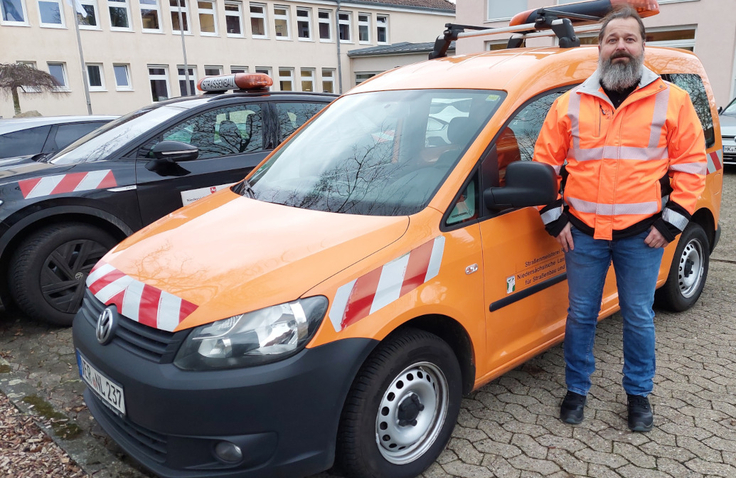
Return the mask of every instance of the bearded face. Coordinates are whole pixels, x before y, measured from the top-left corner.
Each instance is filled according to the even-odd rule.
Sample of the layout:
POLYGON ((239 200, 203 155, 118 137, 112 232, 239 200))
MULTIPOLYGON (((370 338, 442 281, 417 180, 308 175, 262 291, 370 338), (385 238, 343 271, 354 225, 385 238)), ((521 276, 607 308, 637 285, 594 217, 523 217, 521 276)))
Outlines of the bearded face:
POLYGON ((621 91, 631 87, 638 83, 641 76, 641 71, 644 55, 643 51, 638 55, 631 54, 626 51, 616 51, 607 58, 599 57, 599 69, 601 73, 601 83, 606 89, 616 91, 621 91))

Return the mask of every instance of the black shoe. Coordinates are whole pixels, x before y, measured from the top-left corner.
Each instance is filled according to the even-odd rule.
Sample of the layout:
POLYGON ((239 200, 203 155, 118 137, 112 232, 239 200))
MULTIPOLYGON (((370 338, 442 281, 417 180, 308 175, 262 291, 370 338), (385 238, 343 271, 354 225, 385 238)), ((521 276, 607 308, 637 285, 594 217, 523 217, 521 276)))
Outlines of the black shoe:
POLYGON ((586 396, 569 391, 568 391, 560 407, 560 419, 564 422, 570 424, 578 424, 582 422, 584 417, 584 408, 586 401, 586 396))
POLYGON ((638 432, 647 432, 651 430, 653 425, 653 412, 649 401, 647 397, 635 395, 627 395, 628 399, 628 426, 631 431, 638 432))

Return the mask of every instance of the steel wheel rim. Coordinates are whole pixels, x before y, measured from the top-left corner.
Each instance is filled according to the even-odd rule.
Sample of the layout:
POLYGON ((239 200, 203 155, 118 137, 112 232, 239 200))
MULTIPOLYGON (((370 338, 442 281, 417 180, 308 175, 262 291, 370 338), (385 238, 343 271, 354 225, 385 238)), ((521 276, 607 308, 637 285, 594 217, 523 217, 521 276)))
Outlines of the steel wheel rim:
POLYGON ((45 260, 42 267, 40 278, 40 287, 44 300, 55 309, 64 313, 75 313, 79 308, 82 301, 86 279, 94 264, 102 258, 107 250, 104 246, 96 241, 88 239, 77 239, 65 243, 56 248, 45 260))
POLYGON ((698 289, 704 272, 704 257, 702 244, 698 240, 694 239, 687 243, 681 255, 678 266, 678 282, 680 291, 684 298, 688 298, 692 297, 698 289))
POLYGON ((375 432, 376 442, 381 455, 392 464, 401 465, 413 462, 424 454, 434 444, 444 425, 449 406, 449 386, 444 373, 440 368, 429 362, 420 362, 411 365, 398 374, 384 393, 376 413, 375 432), (401 417, 411 417, 416 409, 416 399, 424 407, 414 419, 416 424, 402 422, 401 417))

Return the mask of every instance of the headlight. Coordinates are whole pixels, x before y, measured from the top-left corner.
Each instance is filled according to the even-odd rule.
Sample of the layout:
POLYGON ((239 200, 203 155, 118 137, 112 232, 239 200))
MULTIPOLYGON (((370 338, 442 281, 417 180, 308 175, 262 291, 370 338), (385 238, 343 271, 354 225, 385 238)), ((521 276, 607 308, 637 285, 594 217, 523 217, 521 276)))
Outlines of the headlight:
POLYGON ((327 311, 328 301, 324 296, 316 296, 270 307, 228 318, 195 328, 189 335, 181 347, 174 361, 175 366, 185 370, 206 370, 236 368, 262 364, 281 360, 301 350, 312 337, 321 323, 327 311))

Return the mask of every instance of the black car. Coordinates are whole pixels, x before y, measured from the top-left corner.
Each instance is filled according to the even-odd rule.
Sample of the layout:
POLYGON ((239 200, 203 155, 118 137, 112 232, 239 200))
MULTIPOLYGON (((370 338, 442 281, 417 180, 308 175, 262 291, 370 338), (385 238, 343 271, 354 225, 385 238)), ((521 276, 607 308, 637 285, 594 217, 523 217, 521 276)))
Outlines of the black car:
POLYGON ((138 229, 179 208, 240 180, 277 145, 334 99, 335 95, 310 93, 273 93, 263 89, 252 91, 240 89, 232 92, 174 99, 140 109, 107 124, 48 159, 27 159, 0 165, 0 291, 4 305, 12 298, 22 311, 31 317, 59 325, 70 325, 82 301, 86 277, 93 266, 111 247, 138 229))
MULTIPOLYGON (((4 119, 0 120, 0 160, 24 156, 29 157, 40 153, 46 155, 54 154, 85 135, 105 124, 117 118, 117 116, 97 116, 59 116, 4 119)), ((1 164, 6 161, 0 161, 1 164)))

